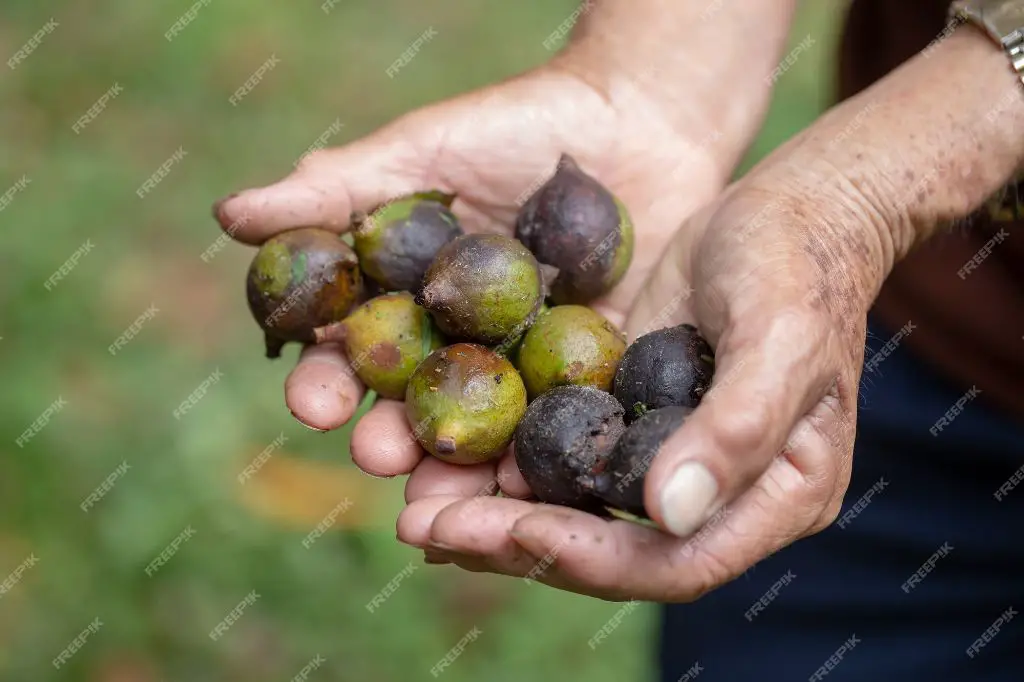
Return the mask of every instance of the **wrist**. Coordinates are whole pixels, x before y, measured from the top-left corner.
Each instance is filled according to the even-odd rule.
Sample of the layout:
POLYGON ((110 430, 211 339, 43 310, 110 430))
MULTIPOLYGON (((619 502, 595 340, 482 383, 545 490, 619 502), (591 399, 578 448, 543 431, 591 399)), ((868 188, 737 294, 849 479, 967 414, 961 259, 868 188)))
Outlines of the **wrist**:
POLYGON ((809 201, 822 214, 822 221, 838 226, 839 237, 855 241, 863 272, 870 272, 871 299, 895 264, 926 239, 953 222, 969 215, 1007 182, 1024 160, 1024 92, 1002 49, 977 28, 962 25, 947 38, 911 60, 862 93, 832 109, 815 124, 768 157, 742 181, 754 187, 785 187, 781 195, 806 206, 809 201))
POLYGON ((762 124, 770 99, 774 72, 784 50, 796 0, 772 0, 753 4, 702 0, 638 0, 628 3, 590 0, 588 10, 580 14, 567 46, 551 60, 551 67, 569 72, 586 82, 624 114, 641 108, 660 117, 676 134, 724 162, 726 179, 762 124))

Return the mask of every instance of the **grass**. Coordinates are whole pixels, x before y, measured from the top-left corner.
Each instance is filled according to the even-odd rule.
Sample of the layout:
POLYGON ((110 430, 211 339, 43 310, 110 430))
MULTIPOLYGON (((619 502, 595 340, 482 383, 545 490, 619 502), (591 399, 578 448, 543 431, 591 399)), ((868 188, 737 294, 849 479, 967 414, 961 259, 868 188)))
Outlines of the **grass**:
MULTIPOLYGON (((0 401, 0 579, 13 578, 0 598, 0 680, 253 681, 290 679, 319 654, 326 660, 308 679, 397 681, 430 678, 430 668, 474 626, 483 633, 444 674, 448 681, 586 678, 594 682, 649 679, 653 673, 655 608, 639 608, 594 652, 586 641, 621 608, 519 581, 422 566, 418 553, 395 542, 392 522, 402 503, 402 481, 373 481, 355 472, 347 451, 349 428, 325 436, 305 430, 283 408, 281 386, 296 352, 273 364, 262 359, 260 339, 243 303, 242 282, 251 252, 230 243, 206 264, 199 257, 219 236, 208 214, 211 201, 230 190, 272 180, 337 120, 343 124, 332 145, 353 139, 412 107, 512 74, 546 59, 542 41, 573 9, 573 1, 523 3, 386 0, 340 3, 326 16, 317 2, 280 5, 217 0, 201 5, 194 21, 170 42, 163 35, 191 4, 106 0, 50 6, 30 0, 5 0, 0 32, 0 54, 12 55, 53 17, 59 24, 17 68, 0 72, 0 196, 25 176, 27 183, 0 213, 0 345, 6 380, 0 401), (400 76, 389 80, 382 71, 430 25, 439 33, 400 76), (237 107, 227 98, 272 56, 280 61, 237 107), (210 631, 253 590, 260 596, 221 638, 211 640, 210 631), (354 504, 307 550, 302 539, 346 498, 354 504), (51 661, 97 618, 102 624, 58 672, 51 661), (283 439, 259 474, 242 486, 235 477, 260 452, 283 439), (71 126, 115 85, 120 91, 78 135, 71 126), (21 447, 14 442, 58 399, 65 404, 21 447), (364 606, 403 571, 401 587, 372 615, 364 606), (177 152, 169 174, 141 199, 135 191, 177 152), (172 541, 182 536, 175 554, 151 576, 144 570, 172 541), (86 513, 79 505, 110 476, 113 486, 86 513), (176 417, 173 412, 206 381, 209 387, 195 406, 176 417), (43 284, 77 251, 77 263, 50 289, 43 284), (136 335, 112 355, 108 348, 138 320, 136 335)), ((827 99, 829 78, 817 60, 807 56, 780 80, 780 95, 752 159, 808 123, 827 99)), ((794 42, 829 22, 821 10, 811 10, 794 32, 794 42)))

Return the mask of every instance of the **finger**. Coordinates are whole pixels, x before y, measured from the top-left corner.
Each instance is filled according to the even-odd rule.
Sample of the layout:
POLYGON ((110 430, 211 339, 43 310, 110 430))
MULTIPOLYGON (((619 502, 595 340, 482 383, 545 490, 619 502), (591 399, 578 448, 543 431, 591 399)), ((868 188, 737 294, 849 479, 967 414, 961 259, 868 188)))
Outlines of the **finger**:
POLYGON ((498 486, 495 474, 496 465, 494 461, 473 465, 458 465, 445 462, 428 455, 419 464, 408 479, 405 490, 405 497, 407 504, 425 497, 443 495, 463 497, 485 496, 497 494, 498 486))
MULTIPOLYGON (((541 506, 534 513, 521 517, 512 528, 512 537, 533 555, 553 557, 544 579, 573 585, 574 591, 596 597, 617 600, 634 599, 671 603, 692 601, 742 574, 751 566, 800 537, 821 529, 820 511, 827 506, 832 489, 820 470, 811 475, 797 468, 788 457, 778 457, 773 462, 759 480, 739 498, 716 513, 699 532, 688 538, 678 538, 649 527, 623 521, 604 522, 594 516, 573 510, 541 506)), ((804 467, 815 469, 815 462, 822 463, 821 439, 809 438, 800 445, 804 467)))
POLYGON ((431 526, 438 513, 447 506, 466 499, 455 495, 440 495, 431 497, 422 498, 411 503, 401 511, 396 522, 397 538, 400 542, 422 549, 435 549, 439 551, 445 551, 431 546, 430 539, 431 526))
POLYGON ((429 546, 469 559, 476 558, 483 560, 489 571, 516 577, 523 577, 566 590, 576 591, 576 586, 554 573, 549 574, 547 570, 552 564, 554 557, 534 553, 513 538, 511 532, 518 521, 546 505, 505 498, 476 498, 454 502, 438 510, 430 529, 429 546))
POLYGON ((802 310, 765 315, 729 330, 723 335, 717 355, 715 376, 709 392, 681 428, 664 443, 652 463, 645 484, 645 504, 655 520, 677 536, 689 536, 723 506, 746 490, 766 469, 780 451, 797 421, 823 397, 829 382, 824 361, 830 354, 827 332, 802 310))
POLYGON ((307 346, 301 353, 298 363, 289 375, 285 383, 285 401, 291 412, 300 423, 315 430, 324 431, 335 429, 346 423, 353 415, 364 393, 364 386, 354 375, 344 354, 337 343, 326 343, 307 346))
POLYGON ((413 436, 405 412, 405 404, 399 401, 380 399, 357 422, 353 430, 350 447, 354 463, 368 473, 378 476, 396 476, 412 472, 425 454, 413 436))
POLYGON ((420 190, 426 178, 425 159, 401 132, 408 122, 400 119, 370 135, 342 147, 317 151, 304 157, 294 172, 279 182, 229 195, 214 205, 214 217, 233 237, 245 243, 258 244, 280 231, 303 226, 320 226, 340 232, 348 227, 352 210, 369 210, 391 198, 420 190))
POLYGON ((499 461, 497 468, 496 478, 500 485, 502 493, 511 498, 522 499, 532 498, 533 494, 521 473, 515 460, 513 444, 508 451, 499 461))

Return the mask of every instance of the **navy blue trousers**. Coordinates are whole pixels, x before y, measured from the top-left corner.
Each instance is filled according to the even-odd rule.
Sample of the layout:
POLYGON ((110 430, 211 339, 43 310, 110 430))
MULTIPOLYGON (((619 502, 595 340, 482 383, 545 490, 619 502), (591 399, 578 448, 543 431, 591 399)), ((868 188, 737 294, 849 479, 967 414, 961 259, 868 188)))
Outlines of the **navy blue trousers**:
MULTIPOLYGON (((666 606, 663 614, 660 648, 661 679, 667 682, 765 682, 800 681, 855 682, 921 681, 1024 682, 1024 561, 1024 424, 986 405, 984 393, 964 403, 962 412, 933 436, 932 426, 966 394, 964 388, 950 384, 933 368, 919 361, 903 344, 862 379, 853 475, 838 522, 818 535, 800 541, 753 567, 744 575, 692 604, 666 606)), ((866 357, 870 358, 893 334, 871 324, 866 357)))

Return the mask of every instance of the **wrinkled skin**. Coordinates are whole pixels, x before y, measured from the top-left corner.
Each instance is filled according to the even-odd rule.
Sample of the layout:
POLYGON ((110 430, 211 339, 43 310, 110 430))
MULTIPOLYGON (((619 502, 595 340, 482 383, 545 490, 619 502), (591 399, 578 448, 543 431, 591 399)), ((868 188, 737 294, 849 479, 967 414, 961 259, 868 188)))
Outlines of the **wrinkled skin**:
POLYGON ((591 387, 572 385, 552 389, 532 402, 515 432, 515 453, 516 463, 531 492, 542 502, 568 506, 598 514, 603 514, 603 503, 593 495, 589 484, 593 476, 604 469, 610 452, 625 429, 622 406, 610 394, 591 387))
POLYGON ((483 346, 475 344, 460 343, 435 351, 418 366, 409 380, 405 397, 408 422, 416 439, 424 449, 444 462, 461 465, 482 463, 501 455, 512 439, 514 431, 527 407, 526 391, 518 374, 509 361, 483 346))
POLYGON ((354 246, 364 273, 387 291, 416 291, 420 287, 424 274, 442 247, 463 233, 456 216, 449 210, 454 197, 433 193, 421 193, 388 202, 367 216, 355 213, 354 246))
POLYGON ((673 405, 695 408, 710 386, 714 372, 714 357, 712 349, 692 325, 684 324, 644 334, 627 348, 615 376, 614 393, 626 410, 626 421, 630 422, 648 411, 673 405))
POLYGON ((583 306, 567 305, 551 308, 548 312, 540 314, 527 332, 518 350, 516 365, 532 399, 557 386, 570 385, 591 386, 610 393, 615 373, 626 347, 624 335, 599 313, 583 306))
POLYGON ((539 261, 557 268, 559 272, 552 284, 550 298, 557 304, 586 304, 612 289, 623 277, 632 258, 634 242, 632 219, 623 203, 592 177, 583 172, 571 156, 562 154, 556 173, 526 201, 516 220, 515 236, 535 254, 539 261))
MULTIPOLYGON (((609 90, 565 62, 410 114, 366 139, 308 157, 293 177, 230 197, 215 208, 223 227, 248 214, 250 220, 233 236, 253 244, 282 229, 323 220, 342 231, 353 208, 368 210, 392 196, 434 186, 459 195, 453 209, 467 231, 509 231, 521 195, 540 177, 548 177, 559 154, 566 151, 631 208, 636 227, 635 260, 619 285, 591 305, 634 338, 651 324, 695 323, 717 352, 716 387, 653 464, 646 483, 647 511, 664 528, 672 508, 658 497, 669 476, 686 459, 699 458, 720 476, 720 505, 729 502, 730 515, 689 544, 677 521, 674 534, 528 502, 529 491, 510 456, 480 465, 457 467, 427 456, 414 441, 400 402, 381 400, 357 423, 352 435, 352 457, 363 470, 380 477, 411 474, 405 491, 409 505, 398 519, 399 539, 424 550, 432 562, 452 562, 469 570, 524 576, 557 546, 558 557, 537 580, 555 587, 607 599, 690 600, 734 577, 790 541, 825 527, 838 511, 848 481, 856 387, 867 304, 887 269, 873 264, 881 246, 875 223, 846 207, 858 205, 843 182, 822 183, 811 160, 824 153, 813 137, 792 144, 811 147, 810 156, 789 154, 714 201, 756 129, 767 103, 767 88, 749 87, 760 99, 732 110, 745 118, 722 120, 720 108, 701 112, 702 98, 683 98, 672 106, 686 110, 685 125, 666 115, 652 95, 620 80, 609 90), (821 295, 812 307, 806 295, 821 282, 819 262, 849 264, 841 296, 821 295), (506 497, 479 496, 498 481, 506 497), (805 240, 828 224, 826 240, 805 240), (791 434, 794 442, 782 458, 775 458, 791 434), (845 314, 836 314, 835 300, 848 302, 845 314), (700 144, 720 132, 721 143, 700 144), (759 228, 739 239, 751 223, 759 228)), ((364 387, 353 379, 343 354, 327 345, 307 350, 286 384, 286 403, 303 423, 319 429, 337 428, 353 415, 364 387)))
POLYGON ((397 400, 404 399, 408 380, 417 366, 433 351, 444 346, 444 340, 435 326, 429 313, 415 304, 409 292, 398 292, 378 296, 360 305, 342 321, 316 330, 317 342, 340 341, 353 369, 366 386, 385 398, 397 400))
POLYGON ((473 234, 459 237, 441 249, 425 274, 422 286, 416 296, 416 302, 432 312, 439 327, 449 338, 489 345, 514 343, 531 323, 542 305, 547 288, 543 271, 533 255, 518 241, 503 235, 487 235, 473 234))
POLYGON ((314 340, 314 328, 342 319, 362 294, 362 279, 355 253, 331 231, 315 228, 304 228, 289 231, 266 241, 257 252, 250 266, 246 284, 247 298, 251 312, 265 333, 266 354, 269 359, 279 357, 282 345, 288 341, 310 342, 314 340))

